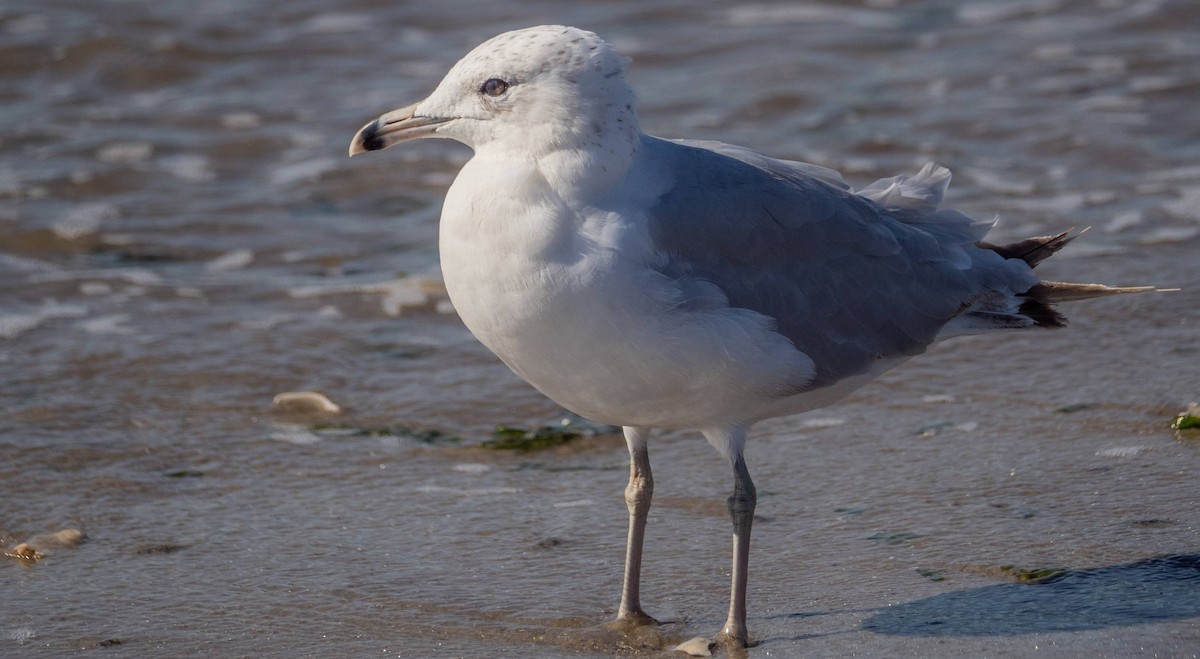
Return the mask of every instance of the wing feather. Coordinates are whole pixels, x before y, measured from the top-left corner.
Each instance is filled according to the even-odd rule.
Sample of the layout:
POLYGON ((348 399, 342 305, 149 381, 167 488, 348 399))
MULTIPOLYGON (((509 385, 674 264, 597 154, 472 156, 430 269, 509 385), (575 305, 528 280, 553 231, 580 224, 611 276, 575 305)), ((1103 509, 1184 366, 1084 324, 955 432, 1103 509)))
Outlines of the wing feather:
POLYGON ((748 150, 717 143, 682 143, 646 138, 653 157, 674 163, 672 184, 648 213, 650 236, 655 245, 658 271, 680 282, 700 280, 719 288, 731 307, 751 310, 773 319, 776 329, 816 363, 816 378, 807 386, 820 387, 868 370, 877 360, 923 353, 947 323, 977 299, 989 293, 1020 294, 1037 283, 1028 266, 975 245, 988 227, 954 211, 937 209, 950 178, 947 169, 928 166, 915 176, 881 180, 856 195, 833 173, 818 176, 795 163, 774 160, 748 150))

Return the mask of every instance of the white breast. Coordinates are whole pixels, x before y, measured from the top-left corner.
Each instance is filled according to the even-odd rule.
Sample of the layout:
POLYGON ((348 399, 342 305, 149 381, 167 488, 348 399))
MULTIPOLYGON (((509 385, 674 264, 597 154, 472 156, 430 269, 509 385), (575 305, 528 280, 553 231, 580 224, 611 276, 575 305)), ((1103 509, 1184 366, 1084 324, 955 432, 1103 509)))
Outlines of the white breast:
POLYGON ((811 371, 811 361, 770 328, 769 320, 742 309, 680 310, 677 284, 647 266, 651 250, 635 214, 569 207, 539 176, 536 168, 475 158, 466 165, 446 197, 440 232, 442 268, 448 292, 461 318, 474 335, 525 380, 563 406, 586 417, 606 423, 663 427, 703 427, 709 419, 726 424, 730 418, 758 416, 763 399, 793 387, 798 372, 811 371))

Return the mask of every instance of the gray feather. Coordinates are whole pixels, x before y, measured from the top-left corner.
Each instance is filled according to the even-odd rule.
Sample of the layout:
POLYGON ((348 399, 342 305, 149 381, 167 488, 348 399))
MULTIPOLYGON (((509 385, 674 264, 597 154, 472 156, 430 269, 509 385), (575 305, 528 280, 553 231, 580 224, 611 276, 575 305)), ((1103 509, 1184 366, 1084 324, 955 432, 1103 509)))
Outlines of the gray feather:
POLYGON ((817 177, 799 167, 742 149, 715 149, 646 137, 642 147, 654 150, 652 158, 687 159, 688 166, 671 169, 681 176, 649 211, 649 230, 658 254, 657 270, 680 282, 705 281, 720 290, 729 306, 752 310, 773 319, 777 330, 816 363, 816 377, 807 387, 826 386, 848 376, 868 371, 876 360, 921 354, 953 318, 980 299, 998 293, 1009 299, 1038 283, 1027 264, 975 246, 987 228, 959 213, 936 208, 949 177, 945 169, 928 167, 915 177, 896 177, 868 187, 869 197, 855 194, 828 177, 817 177), (754 199, 754 203, 733 206, 729 200, 754 199))

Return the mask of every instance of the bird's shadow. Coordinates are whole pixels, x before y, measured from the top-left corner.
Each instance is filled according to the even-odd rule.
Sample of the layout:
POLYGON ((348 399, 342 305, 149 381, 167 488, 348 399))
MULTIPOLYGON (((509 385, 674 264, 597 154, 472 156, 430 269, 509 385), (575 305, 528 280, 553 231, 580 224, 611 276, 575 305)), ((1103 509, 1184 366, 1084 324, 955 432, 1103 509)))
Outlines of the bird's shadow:
POLYGON ((928 637, 1015 635, 1038 633, 1083 631, 1184 619, 1200 616, 1200 553, 1158 557, 1131 563, 1091 569, 1067 570, 1054 579, 1038 583, 1008 583, 947 593, 882 609, 862 622, 861 628, 879 634, 928 637))

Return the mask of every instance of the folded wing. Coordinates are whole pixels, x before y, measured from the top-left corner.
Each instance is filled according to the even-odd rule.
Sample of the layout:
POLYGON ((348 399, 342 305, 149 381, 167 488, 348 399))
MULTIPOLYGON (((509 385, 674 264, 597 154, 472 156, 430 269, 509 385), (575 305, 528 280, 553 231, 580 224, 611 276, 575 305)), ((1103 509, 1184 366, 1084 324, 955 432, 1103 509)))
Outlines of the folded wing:
MULTIPOLYGON (((681 291, 719 289, 729 307, 748 309, 772 318, 776 329, 816 363, 816 377, 805 388, 820 387, 868 370, 876 360, 920 354, 955 317, 983 299, 998 313, 1019 310, 1018 296, 1038 283, 1028 264, 976 245, 990 227, 955 211, 937 208, 950 179, 948 170, 930 165, 914 176, 882 180, 855 194, 830 169, 772 159, 749 150, 716 143, 679 143, 649 138, 646 147, 671 163, 673 184, 649 211, 650 234, 657 251, 656 269, 681 283, 681 291)), ((1004 323, 1033 324, 1015 315, 1004 323)))

